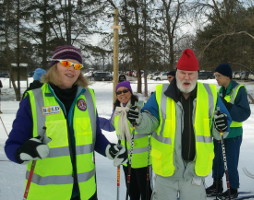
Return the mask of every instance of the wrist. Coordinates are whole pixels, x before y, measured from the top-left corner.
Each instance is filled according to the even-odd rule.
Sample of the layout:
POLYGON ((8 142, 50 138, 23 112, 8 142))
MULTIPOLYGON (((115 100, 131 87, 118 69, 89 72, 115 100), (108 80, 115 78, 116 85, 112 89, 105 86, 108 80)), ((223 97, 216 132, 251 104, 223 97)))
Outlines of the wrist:
POLYGON ((115 159, 114 158, 112 154, 110 153, 111 149, 111 146, 113 145, 109 144, 106 146, 105 153, 106 157, 110 159, 111 160, 115 159))

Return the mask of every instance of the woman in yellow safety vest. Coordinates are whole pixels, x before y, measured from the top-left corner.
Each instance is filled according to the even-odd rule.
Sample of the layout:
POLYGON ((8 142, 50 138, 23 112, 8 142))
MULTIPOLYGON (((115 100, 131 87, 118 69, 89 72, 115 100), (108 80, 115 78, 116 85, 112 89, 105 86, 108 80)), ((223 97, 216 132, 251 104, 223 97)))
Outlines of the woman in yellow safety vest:
POLYGON ((137 135, 137 133, 128 120, 126 114, 128 110, 131 106, 135 106, 139 110, 143 105, 142 101, 138 101, 137 96, 133 95, 132 89, 129 81, 123 81, 117 84, 115 92, 117 98, 114 104, 114 110, 111 119, 107 119, 100 117, 100 125, 103 130, 110 131, 116 131, 116 133, 120 143, 128 149, 128 163, 123 165, 123 168, 125 175, 127 187, 127 192, 131 200, 138 200, 136 199, 146 200, 150 199, 151 191, 149 176, 150 162, 150 138, 149 134, 137 135), (127 178, 130 177, 130 180, 127 178))
POLYGON ((113 159, 115 163, 120 164, 128 157, 124 148, 118 149, 118 145, 108 143, 110 142, 102 135, 98 122, 98 118, 95 101, 95 96, 93 90, 89 89, 87 81, 81 72, 82 64, 82 58, 80 50, 70 45, 58 46, 52 56, 50 67, 43 78, 44 84, 39 88, 27 91, 20 105, 16 118, 13 123, 13 127, 5 146, 5 152, 9 159, 17 163, 27 163, 27 172, 26 191, 24 195, 24 199, 33 200, 97 200, 95 174, 95 162, 93 158, 95 150, 108 158, 113 159))

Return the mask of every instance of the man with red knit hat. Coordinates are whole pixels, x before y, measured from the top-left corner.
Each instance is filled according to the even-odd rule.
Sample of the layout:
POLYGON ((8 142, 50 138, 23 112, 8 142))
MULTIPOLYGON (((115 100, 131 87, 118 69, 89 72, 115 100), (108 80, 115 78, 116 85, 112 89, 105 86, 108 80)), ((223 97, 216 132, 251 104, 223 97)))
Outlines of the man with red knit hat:
POLYGON ((220 132, 228 133, 228 129, 231 119, 229 114, 221 99, 217 95, 216 86, 197 82, 198 77, 199 63, 194 53, 191 49, 185 49, 177 63, 176 78, 169 84, 156 85, 156 90, 148 100, 142 109, 140 113, 131 108, 127 114, 127 117, 132 124, 136 124, 135 129, 139 134, 152 133, 151 142, 151 158, 153 170, 155 174, 155 182, 152 196, 152 200, 175 200, 178 198, 181 200, 188 200, 192 199, 205 200, 206 194, 204 184, 204 178, 211 173, 212 163, 214 157, 212 137, 220 139, 220 132))

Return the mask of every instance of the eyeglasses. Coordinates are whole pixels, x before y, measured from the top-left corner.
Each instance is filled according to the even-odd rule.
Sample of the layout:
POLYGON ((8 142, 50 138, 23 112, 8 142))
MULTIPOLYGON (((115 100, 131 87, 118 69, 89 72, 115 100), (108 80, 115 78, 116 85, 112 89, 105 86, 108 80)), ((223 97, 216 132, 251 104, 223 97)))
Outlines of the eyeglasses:
POLYGON ((218 79, 222 77, 223 76, 219 74, 215 74, 214 72, 214 75, 215 79, 218 79))
POLYGON ((75 70, 79 70, 84 67, 82 64, 78 63, 74 63, 67 60, 57 59, 51 59, 51 61, 59 61, 60 64, 65 67, 68 68, 72 66, 73 66, 75 70))
POLYGON ((116 91, 116 95, 119 95, 123 93, 125 94, 126 93, 130 91, 126 89, 125 89, 121 91, 116 91))

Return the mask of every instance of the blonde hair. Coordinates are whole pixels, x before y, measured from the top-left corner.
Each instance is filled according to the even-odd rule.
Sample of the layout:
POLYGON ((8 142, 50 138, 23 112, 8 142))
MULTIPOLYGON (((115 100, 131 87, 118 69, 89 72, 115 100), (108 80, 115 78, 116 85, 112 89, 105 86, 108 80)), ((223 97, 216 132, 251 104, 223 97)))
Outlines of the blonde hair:
MULTIPOLYGON (((49 68, 50 69, 46 71, 48 72, 42 76, 41 81, 44 83, 51 83, 57 86, 60 85, 59 79, 56 77, 58 76, 57 73, 57 64, 55 64, 49 68)), ((88 86, 88 81, 85 76, 84 76, 82 72, 81 72, 77 80, 74 84, 75 85, 82 86, 80 87, 87 88, 88 86)))

